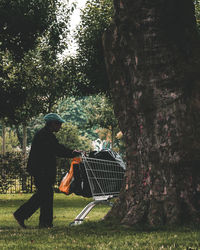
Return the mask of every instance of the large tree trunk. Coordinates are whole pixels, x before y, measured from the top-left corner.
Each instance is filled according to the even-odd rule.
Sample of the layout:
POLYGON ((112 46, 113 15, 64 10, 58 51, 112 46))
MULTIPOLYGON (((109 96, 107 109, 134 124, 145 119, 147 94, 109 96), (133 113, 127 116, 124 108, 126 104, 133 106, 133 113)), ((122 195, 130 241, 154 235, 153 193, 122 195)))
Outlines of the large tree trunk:
POLYGON ((107 69, 111 86, 115 112, 125 139, 127 156, 127 168, 124 186, 118 201, 106 217, 117 217, 123 223, 131 225, 144 222, 154 225, 188 222, 200 222, 200 87, 200 41, 197 33, 194 12, 193 0, 114 0, 115 14, 112 26, 103 37, 107 69))

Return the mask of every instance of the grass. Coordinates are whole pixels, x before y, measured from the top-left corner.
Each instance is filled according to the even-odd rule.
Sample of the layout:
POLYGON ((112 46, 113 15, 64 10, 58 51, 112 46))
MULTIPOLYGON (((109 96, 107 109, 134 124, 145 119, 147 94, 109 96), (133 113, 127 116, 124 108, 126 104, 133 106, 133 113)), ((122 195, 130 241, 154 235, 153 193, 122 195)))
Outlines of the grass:
POLYGON ((22 203, 31 196, 28 194, 16 194, 14 195, 0 195, 0 249, 24 249, 77 249, 124 249, 122 250, 131 249, 183 249, 192 250, 200 249, 200 228, 190 227, 162 228, 155 229, 139 228, 134 227, 130 228, 117 225, 113 223, 102 221, 101 219, 106 214, 109 209, 109 207, 101 205, 97 206, 91 211, 83 224, 70 227, 69 225, 90 200, 80 197, 74 195, 66 196, 63 194, 55 194, 54 201, 54 227, 51 229, 38 229, 38 221, 39 211, 34 214, 29 220, 25 222, 29 229, 21 229, 14 220, 12 214, 22 203))

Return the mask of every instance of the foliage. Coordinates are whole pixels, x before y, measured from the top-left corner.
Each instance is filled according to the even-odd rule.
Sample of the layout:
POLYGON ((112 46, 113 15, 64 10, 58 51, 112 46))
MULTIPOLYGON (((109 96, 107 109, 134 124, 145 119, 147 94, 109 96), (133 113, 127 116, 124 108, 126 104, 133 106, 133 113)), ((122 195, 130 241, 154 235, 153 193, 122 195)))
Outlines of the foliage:
POLYGON ((95 103, 99 101, 100 98, 96 96, 77 97, 71 96, 59 102, 57 107, 56 110, 67 122, 71 122, 72 124, 77 126, 78 129, 81 136, 85 136, 92 140, 97 139, 98 137, 96 132, 95 131, 96 127, 92 126, 88 126, 88 109, 90 109, 89 113, 90 112, 93 112, 96 107, 95 103))
POLYGON ((121 154, 124 154, 125 149, 124 146, 123 137, 121 136, 122 137, 116 136, 119 134, 120 130, 118 124, 118 122, 115 116, 112 101, 111 99, 104 95, 96 95, 95 99, 91 103, 91 105, 86 106, 87 122, 87 126, 96 128, 96 132, 97 132, 99 138, 103 141, 104 141, 104 147, 107 148, 111 148, 115 151, 120 151, 121 154))
POLYGON ((64 123, 61 129, 56 135, 60 143, 64 144, 67 148, 74 149, 78 148, 84 150, 85 150, 84 146, 85 148, 86 146, 86 150, 91 148, 90 144, 89 146, 89 140, 88 142, 88 146, 85 141, 84 145, 81 145, 81 141, 78 134, 78 130, 76 126, 69 123, 64 123))
POLYGON ((29 51, 19 63, 15 62, 5 55, 3 57, 3 64, 2 71, 4 75, 0 80, 2 83, 2 89, 0 93, 2 106, 1 113, 1 117, 7 117, 7 122, 14 124, 27 123, 32 117, 36 116, 40 113, 50 112, 58 99, 70 92, 68 86, 68 80, 65 75, 63 67, 61 63, 55 59, 55 53, 48 47, 39 47, 34 51, 29 51))
POLYGON ((73 61, 74 69, 76 72, 74 82, 76 83, 76 87, 79 94, 81 93, 84 95, 90 93, 91 94, 102 92, 108 92, 109 88, 108 79, 105 66, 103 49, 102 42, 102 37, 103 33, 110 23, 113 14, 113 10, 112 1, 108 0, 96 0, 92 1, 87 1, 85 9, 81 12, 81 23, 77 29, 76 38, 78 45, 77 55, 73 61))
POLYGON ((50 45, 54 40, 54 44, 58 41, 62 26, 62 24, 57 21, 56 13, 58 2, 57 0, 50 1, 46 0, 40 1, 42 0, 8 0, 1 0, 0 5, 0 17, 1 15, 0 24, 0 49, 4 51, 8 50, 18 59, 23 57, 24 53, 31 49, 33 49, 38 41, 37 42, 37 38, 42 35, 48 30, 49 35, 50 39, 50 45))
POLYGON ((23 62, 17 62, 12 59, 11 55, 7 51, 2 57, 2 76, 0 79, 2 87, 0 94, 1 99, 1 117, 7 117, 7 123, 12 124, 24 123, 40 111, 42 105, 38 105, 37 86, 38 80, 34 74, 35 70, 33 72, 34 65, 30 59, 27 55, 23 60, 23 62))
POLYGON ((111 99, 107 97, 104 95, 97 95, 95 100, 93 101, 92 105, 86 107, 87 117, 88 118, 87 122, 87 126, 92 127, 96 127, 96 132, 97 132, 100 139, 105 141, 107 146, 105 147, 110 148, 111 148, 116 151, 119 151, 119 145, 118 141, 119 141, 116 137, 117 133, 120 131, 118 126, 118 122, 115 116, 113 106, 111 99))
MULTIPOLYGON (((38 12, 37 15, 44 14, 45 15, 41 17, 45 26, 45 30, 41 33, 34 34, 36 39, 37 34, 37 46, 35 45, 25 49, 21 53, 20 59, 16 61, 17 52, 9 47, 5 48, 7 52, 0 52, 0 83, 2 87, 0 93, 0 105, 1 103, 0 117, 6 118, 7 123, 12 124, 26 124, 33 117, 42 112, 49 112, 59 97, 64 96, 68 89, 66 86, 67 80, 64 76, 64 71, 62 66, 56 57, 57 53, 63 49, 65 45, 61 42, 61 38, 66 40, 69 26, 68 25, 71 9, 66 7, 65 10, 65 18, 59 19, 56 17, 57 11, 61 16, 61 7, 58 4, 57 0, 48 2, 50 1, 39 2, 45 6, 49 4, 47 9, 48 15, 42 12, 38 12)), ((18 7, 23 9, 21 14, 27 11, 28 12, 25 16, 32 13, 28 8, 31 6, 37 9, 40 5, 34 7, 35 2, 30 1, 30 6, 28 5, 28 1, 17 1, 18 7)), ((14 41, 21 44, 24 43, 18 41, 23 33, 23 26, 18 38, 13 37, 14 41)), ((39 16, 37 21, 35 20, 36 16, 32 15, 33 21, 34 22, 40 21, 39 16)), ((15 36, 15 34, 11 32, 9 36, 15 36)), ((15 20, 16 16, 14 15, 11 19, 15 20)), ((9 28, 4 28, 9 32, 9 28)), ((2 42, 0 35, 0 43, 2 42)), ((12 1, 9 2, 12 6, 12 1)))
MULTIPOLYGON (((16 133, 14 132, 15 131, 9 128, 6 128, 6 132, 5 136, 6 142, 6 152, 11 152, 15 150, 16 150, 16 149, 19 145, 19 143, 16 133)), ((2 138, 0 135, 0 148, 2 148, 2 138)))
POLYGON ((53 107, 60 98, 70 94, 70 90, 68 84, 68 80, 67 75, 63 66, 61 62, 57 60, 54 52, 51 47, 47 47, 43 46, 38 48, 37 54, 31 56, 34 62, 29 69, 30 74, 28 76, 30 82, 34 76, 35 81, 31 85, 32 88, 29 92, 31 96, 34 92, 35 98, 35 103, 31 105, 32 107, 36 106, 40 107, 40 112, 43 113, 52 112, 53 107))
POLYGON ((115 117, 113 108, 112 101, 104 95, 95 95, 97 96, 93 99, 92 103, 88 103, 91 105, 87 105, 85 109, 86 109, 86 111, 88 119, 88 125, 91 127, 97 125, 102 128, 109 128, 110 130, 110 127, 117 128, 118 124, 118 123, 115 117))
MULTIPOLYGON (((68 148, 73 150, 76 149, 81 150, 88 151, 92 149, 91 141, 87 138, 79 135, 79 133, 78 128, 74 125, 68 122, 63 124, 62 127, 58 133, 56 133, 56 136, 60 143, 64 145, 68 148)), ((63 174, 68 170, 70 166, 70 162, 69 159, 58 158, 57 161, 58 174, 59 176, 63 174)))
POLYGON ((0 234, 0 248, 5 250, 10 249, 95 249, 117 249, 121 250, 128 249, 141 249, 145 250, 154 249, 169 249, 173 250, 200 249, 200 228, 191 226, 189 227, 179 227, 175 226, 171 227, 149 228, 144 226, 138 227, 126 227, 112 222, 100 221, 110 208, 104 205, 97 206, 91 211, 83 224, 79 226, 71 227, 69 225, 80 212, 91 200, 76 196, 66 196, 62 194, 55 194, 54 199, 54 227, 51 229, 38 229, 38 213, 35 213, 29 220, 25 222, 28 227, 26 230, 20 229, 13 217, 12 212, 30 198, 30 194, 19 194, 17 195, 0 195, 0 223, 1 227, 0 234))
POLYGON ((198 28, 200 31, 200 4, 199 0, 194 0, 195 8, 195 14, 198 28))
POLYGON ((0 193, 6 193, 10 186, 14 184, 16 178, 21 176, 26 176, 26 173, 22 167, 23 160, 23 157, 21 153, 15 153, 11 152, 13 153, 7 153, 4 155, 0 155, 0 193))
MULTIPOLYGON (((78 135, 85 137, 93 141, 98 138, 98 134, 97 129, 103 128, 107 129, 111 131, 113 130, 109 127, 113 127, 114 137, 119 130, 117 126, 117 122, 114 116, 111 101, 107 99, 104 95, 93 95, 95 96, 77 97, 71 96, 59 101, 53 108, 53 111, 59 114, 68 122, 76 126, 78 130, 78 135)), ((33 119, 28 123, 27 131, 28 135, 28 145, 30 145, 33 136, 36 130, 40 129, 44 124, 42 114, 33 119)), ((17 126, 19 137, 22 137, 22 130, 21 126, 17 126)))
MULTIPOLYGON (((27 124, 27 147, 31 147, 30 146, 32 142, 33 137, 36 132, 37 131, 43 127, 45 123, 44 124, 43 116, 44 115, 40 114, 39 115, 31 119, 27 124)), ((20 147, 22 148, 23 142, 23 126, 19 124, 12 126, 12 130, 17 134, 17 137, 20 143, 20 147)))
POLYGON ((24 86, 22 82, 21 84, 20 78, 18 84, 16 82, 20 73, 20 68, 16 66, 19 65, 13 61, 11 56, 9 52, 6 53, 0 53, 0 82, 1 86, 0 97, 0 102, 1 106, 0 113, 0 117, 4 117, 8 114, 11 116, 10 114, 15 114, 15 110, 20 106, 23 104, 23 100, 25 95, 24 86))
POLYGON ((106 141, 106 144, 109 144, 114 150, 119 151, 124 151, 124 146, 123 142, 122 137, 118 138, 116 137, 118 132, 119 132, 118 123, 116 119, 114 114, 112 102, 109 98, 101 94, 94 95, 83 97, 70 97, 61 101, 58 105, 56 110, 66 121, 70 121, 73 124, 77 126, 80 134, 85 136, 89 138, 94 141, 99 138, 106 141), (103 131, 103 136, 101 135, 103 131))

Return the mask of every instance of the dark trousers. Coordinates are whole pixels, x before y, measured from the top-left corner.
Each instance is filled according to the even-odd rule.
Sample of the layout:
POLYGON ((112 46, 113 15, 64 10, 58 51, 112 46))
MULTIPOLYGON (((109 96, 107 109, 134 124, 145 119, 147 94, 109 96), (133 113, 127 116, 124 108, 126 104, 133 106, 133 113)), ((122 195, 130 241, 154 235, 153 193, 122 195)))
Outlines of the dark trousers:
POLYGON ((28 219, 39 207, 40 209, 39 226, 42 227, 52 227, 53 225, 53 186, 52 181, 46 180, 45 178, 41 177, 35 177, 34 179, 35 185, 37 190, 36 191, 29 200, 25 203, 18 209, 16 211, 14 214, 20 219, 23 220, 28 219))

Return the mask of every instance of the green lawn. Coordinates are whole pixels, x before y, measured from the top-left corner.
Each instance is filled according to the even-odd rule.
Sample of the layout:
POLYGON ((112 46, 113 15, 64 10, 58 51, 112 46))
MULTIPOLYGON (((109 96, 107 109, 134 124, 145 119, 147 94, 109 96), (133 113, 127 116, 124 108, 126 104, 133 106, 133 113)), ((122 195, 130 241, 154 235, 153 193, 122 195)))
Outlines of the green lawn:
POLYGON ((150 229, 128 228, 102 221, 100 221, 109 209, 109 207, 101 205, 97 206, 91 211, 83 224, 81 225, 70 227, 69 225, 90 200, 76 196, 66 196, 63 194, 55 194, 54 203, 54 228, 50 229, 38 229, 38 220, 39 212, 35 213, 27 222, 26 220, 27 229, 21 229, 14 220, 12 214, 24 201, 31 196, 28 194, 17 194, 15 195, 0 195, 0 249, 28 249, 113 249, 149 249, 185 249, 192 250, 200 249, 200 228, 188 227, 165 228, 155 229, 150 229))

